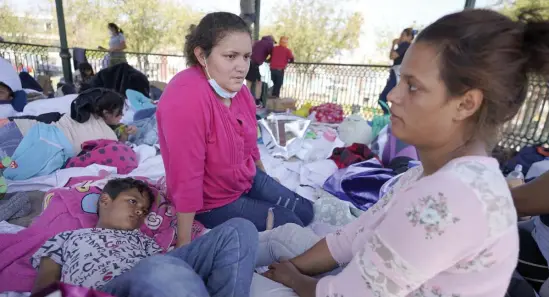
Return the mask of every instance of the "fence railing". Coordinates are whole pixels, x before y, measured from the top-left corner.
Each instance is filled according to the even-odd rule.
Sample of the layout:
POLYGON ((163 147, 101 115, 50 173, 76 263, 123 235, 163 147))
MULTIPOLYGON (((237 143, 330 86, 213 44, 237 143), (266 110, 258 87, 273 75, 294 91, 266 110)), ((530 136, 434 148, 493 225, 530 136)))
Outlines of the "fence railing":
MULTIPOLYGON (((59 55, 60 48, 55 46, 49 46, 4 42, 0 42, 0 56, 8 60, 20 71, 24 70, 35 76, 42 75, 48 75, 54 77, 63 77, 61 59, 59 55)), ((151 81, 159 81, 166 82, 170 80, 174 75, 185 67, 186 60, 184 56, 159 54, 126 52, 126 58, 129 64, 146 74, 151 81)), ((108 66, 108 53, 104 51, 84 49, 70 49, 72 57, 75 56, 76 51, 85 51, 85 56, 96 72, 108 66)), ((73 66, 73 73, 75 69, 73 66)))
POLYGON ((339 104, 343 106, 347 114, 354 113, 360 113, 364 116, 369 119, 375 114, 381 113, 381 109, 377 103, 379 96, 386 84, 389 74, 390 66, 372 65, 362 65, 319 63, 294 63, 289 65, 285 71, 284 84, 280 96, 294 98, 302 102, 309 102, 316 104, 329 102, 339 104))
MULTIPOLYGON (((344 108, 347 114, 358 113, 369 119, 380 112, 377 100, 385 85, 389 75, 389 66, 373 65, 361 65, 318 63, 294 63, 289 65, 285 72, 284 83, 281 96, 294 98, 300 102, 309 102, 316 104, 331 102, 341 104, 344 108)), ((549 139, 549 123, 548 119, 549 111, 549 86, 547 81, 540 77, 532 77, 529 86, 528 96, 523 106, 515 118, 503 126, 503 139, 499 144, 503 147, 521 147, 528 144, 547 143, 549 139)), ((26 71, 35 76, 42 75, 62 77, 61 60, 59 56, 59 47, 5 42, 0 42, 0 56, 8 60, 20 71, 26 71)), ((186 61, 185 56, 143 53, 125 52, 129 64, 146 74, 151 81, 158 81, 167 82, 178 72, 184 69, 186 61)), ((96 72, 107 66, 106 57, 106 52, 95 50, 86 50, 86 57, 96 72)), ((72 54, 78 53, 71 49, 72 54)))

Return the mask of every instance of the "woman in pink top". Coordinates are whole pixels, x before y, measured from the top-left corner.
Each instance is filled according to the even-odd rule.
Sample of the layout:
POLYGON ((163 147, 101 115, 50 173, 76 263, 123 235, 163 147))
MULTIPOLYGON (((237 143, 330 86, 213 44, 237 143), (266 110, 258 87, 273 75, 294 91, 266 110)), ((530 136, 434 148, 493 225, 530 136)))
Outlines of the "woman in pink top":
POLYGON ((260 231, 265 230, 269 210, 274 214, 274 226, 292 222, 304 226, 311 222, 313 215, 312 203, 289 190, 267 175, 261 162, 257 144, 257 126, 254 100, 248 88, 242 86, 249 68, 252 43, 249 28, 241 18, 231 13, 219 12, 206 15, 187 37, 185 51, 189 68, 177 74, 165 88, 157 110, 157 117, 160 148, 166 171, 168 192, 175 205, 178 219, 178 246, 190 242, 191 227, 194 217, 207 227, 212 228, 234 217, 243 217, 253 222, 260 231))
POLYGON ((321 240, 304 253, 290 260, 272 264, 266 276, 291 288, 300 296, 334 297, 371 296, 396 297, 500 297, 504 295, 517 262, 518 250, 517 217, 510 191, 496 161, 489 153, 496 142, 498 129, 516 114, 526 98, 529 73, 549 76, 549 21, 523 16, 518 22, 490 10, 466 10, 443 17, 422 31, 407 53, 402 64, 400 83, 390 92, 392 132, 402 140, 417 147, 423 166, 408 170, 379 202, 354 222, 321 240), (345 267, 340 273, 319 279, 310 277, 331 271, 339 266, 345 267))

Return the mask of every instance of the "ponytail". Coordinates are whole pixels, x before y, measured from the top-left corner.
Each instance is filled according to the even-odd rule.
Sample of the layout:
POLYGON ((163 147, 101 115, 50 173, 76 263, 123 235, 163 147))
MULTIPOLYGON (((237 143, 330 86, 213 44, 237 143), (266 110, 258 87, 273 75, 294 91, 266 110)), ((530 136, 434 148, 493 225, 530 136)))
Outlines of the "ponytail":
POLYGON ((531 9, 522 11, 519 16, 518 21, 524 24, 523 53, 527 60, 526 65, 526 71, 549 77, 549 20, 543 18, 539 9, 531 9))
POLYGON ((117 25, 114 23, 110 23, 109 22, 108 27, 114 29, 118 34, 122 34, 124 33, 122 29, 117 25))

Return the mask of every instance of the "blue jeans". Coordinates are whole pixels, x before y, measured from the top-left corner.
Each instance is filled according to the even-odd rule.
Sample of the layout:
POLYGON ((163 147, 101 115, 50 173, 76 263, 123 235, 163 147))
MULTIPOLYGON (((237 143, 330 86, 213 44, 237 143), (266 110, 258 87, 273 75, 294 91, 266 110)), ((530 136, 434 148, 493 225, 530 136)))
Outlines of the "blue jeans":
POLYGON ((144 259, 130 270, 112 280, 103 287, 102 291, 118 297, 248 297, 255 265, 258 242, 258 233, 255 227, 248 221, 236 217, 219 226, 185 246, 173 250, 164 255, 157 255, 144 259))
MULTIPOLYGON (((397 84, 397 79, 396 74, 391 68, 390 73, 390 75, 386 85, 384 89, 380 95, 379 100, 384 102, 387 103, 387 97, 390 92, 397 84)), ((384 112, 384 114, 388 114, 391 112, 385 108, 385 107, 381 105, 382 108, 384 112)))
POLYGON ((221 207, 202 213, 196 215, 196 219, 208 228, 212 228, 232 218, 239 217, 247 219, 254 223, 258 230, 262 231, 266 230, 266 225, 268 210, 272 209, 274 216, 274 227, 280 226, 289 223, 293 223, 303 226, 310 224, 314 216, 312 202, 290 190, 285 187, 261 170, 258 169, 253 181, 251 190, 243 195, 233 202, 221 207))

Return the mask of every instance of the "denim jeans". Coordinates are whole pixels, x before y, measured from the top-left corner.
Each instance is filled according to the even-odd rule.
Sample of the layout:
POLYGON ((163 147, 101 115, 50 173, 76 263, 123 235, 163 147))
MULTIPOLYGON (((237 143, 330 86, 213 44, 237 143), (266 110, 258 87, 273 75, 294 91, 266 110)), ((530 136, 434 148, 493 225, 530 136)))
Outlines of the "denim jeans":
POLYGON ((208 228, 212 228, 234 217, 239 217, 247 219, 254 223, 258 230, 262 231, 266 230, 267 214, 271 208, 274 216, 274 227, 280 226, 289 223, 293 223, 303 226, 310 224, 314 215, 312 202, 305 198, 286 188, 264 172, 258 169, 253 181, 251 190, 243 195, 233 202, 221 207, 202 213, 196 215, 196 219, 208 228))
POLYGON ((271 69, 271 78, 273 82, 273 85, 272 96, 276 97, 280 97, 280 91, 283 84, 284 76, 284 70, 271 69))
POLYGON ((16 149, 21 142, 23 138, 23 136, 14 121, 11 121, 6 124, 2 126, 0 123, 0 140, 1 138, 0 147, 0 159, 7 156, 12 157, 16 149))
MULTIPOLYGON (((389 78, 385 87, 380 95, 379 100, 384 102, 387 103, 387 97, 390 92, 397 84, 397 77, 395 72, 391 69, 389 78)), ((390 111, 386 109, 382 104, 381 106, 384 112, 384 114, 388 114, 391 112, 390 111)))
POLYGON ((189 244, 162 255, 157 255, 144 259, 130 270, 114 279, 104 286, 102 291, 117 297, 240 297, 248 297, 255 265, 258 242, 258 233, 255 227, 248 221, 236 218, 226 222, 193 241, 189 244))

